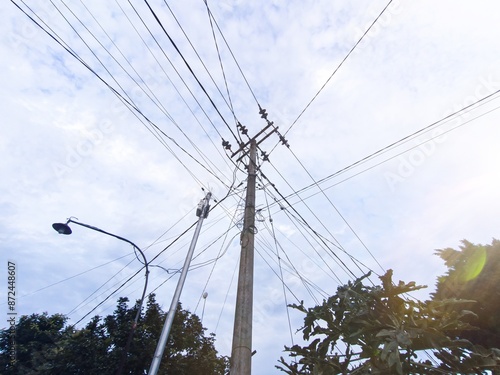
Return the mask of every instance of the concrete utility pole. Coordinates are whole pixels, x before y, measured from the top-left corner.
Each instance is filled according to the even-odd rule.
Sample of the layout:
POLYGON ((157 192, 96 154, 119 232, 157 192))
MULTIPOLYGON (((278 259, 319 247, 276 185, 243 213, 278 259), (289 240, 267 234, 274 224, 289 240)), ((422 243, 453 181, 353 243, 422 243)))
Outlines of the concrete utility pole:
POLYGON ((157 345, 151 365, 149 370, 148 375, 156 375, 158 372, 160 364, 168 338, 182 290, 187 274, 201 228, 204 219, 207 218, 210 206, 209 203, 211 196, 211 192, 208 192, 203 200, 199 204, 196 214, 199 218, 185 262, 173 297, 160 338, 157 345))
MULTIPOLYGON (((268 124, 251 139, 248 135, 248 129, 239 123, 237 125, 238 130, 249 138, 248 143, 239 142, 239 149, 232 153, 231 158, 239 155, 238 162, 249 154, 248 175, 243 229, 241 235, 241 251, 236 304, 230 370, 230 375, 251 375, 252 342, 253 287, 254 261, 254 237, 257 231, 255 224, 255 200, 257 165, 256 157, 257 147, 272 134, 277 133, 282 144, 289 148, 288 141, 279 133, 277 128, 272 121, 269 121, 267 111, 259 106, 259 114, 268 124)), ((232 151, 229 142, 223 139, 222 145, 228 150, 232 151)), ((262 150, 262 160, 267 161, 269 156, 262 150)))
POLYGON ((255 196, 256 174, 256 153, 257 143, 253 138, 250 143, 247 186, 243 229, 241 235, 241 252, 234 327, 230 371, 230 375, 251 375, 252 340, 253 286, 254 254, 254 236, 256 231, 255 222, 255 196))

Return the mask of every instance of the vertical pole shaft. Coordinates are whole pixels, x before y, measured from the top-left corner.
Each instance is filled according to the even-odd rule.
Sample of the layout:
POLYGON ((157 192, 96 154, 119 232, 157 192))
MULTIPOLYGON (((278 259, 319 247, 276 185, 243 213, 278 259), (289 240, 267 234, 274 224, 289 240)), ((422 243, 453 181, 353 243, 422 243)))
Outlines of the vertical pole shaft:
POLYGON ((256 143, 255 139, 250 142, 250 161, 248 167, 248 176, 243 229, 241 236, 241 251, 236 304, 230 371, 230 375, 251 375, 252 339, 252 321, 253 299, 253 280, 254 258, 255 211, 256 160, 256 143))
POLYGON ((163 327, 162 332, 155 351, 148 375, 156 375, 158 372, 160 364, 168 338, 175 314, 182 290, 187 274, 201 228, 204 218, 207 218, 209 207, 209 201, 212 193, 208 192, 204 200, 200 213, 198 222, 181 273, 166 319, 163 327))

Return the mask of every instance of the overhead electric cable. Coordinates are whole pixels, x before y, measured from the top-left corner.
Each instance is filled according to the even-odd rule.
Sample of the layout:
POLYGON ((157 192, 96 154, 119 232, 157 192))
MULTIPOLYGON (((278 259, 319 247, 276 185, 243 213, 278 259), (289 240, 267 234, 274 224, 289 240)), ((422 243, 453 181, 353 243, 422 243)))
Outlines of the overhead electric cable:
MULTIPOLYGON (((338 257, 323 240, 312 227, 298 211, 293 206, 289 205, 289 206, 301 219, 303 224, 315 235, 314 238, 317 241, 321 241, 317 243, 324 248, 328 249, 327 253, 332 257, 332 259, 338 263, 337 259, 339 259, 338 257)), ((341 283, 341 280, 334 270, 330 266, 323 258, 319 253, 315 247, 309 242, 306 236, 303 237, 308 241, 310 245, 320 257, 332 274, 336 278, 339 283, 341 283)), ((276 192, 282 197, 283 197, 279 191, 272 182, 271 185, 276 192)), ((268 180, 266 176, 260 170, 261 175, 264 179, 268 180)), ((352 275, 352 272, 346 266, 345 270, 348 270, 352 275)))
MULTIPOLYGON (((140 116, 150 125, 161 133, 191 158, 203 168, 224 184, 226 184, 218 176, 208 169, 175 141, 175 139, 169 136, 154 123, 137 107, 120 93, 103 78, 89 65, 83 60, 68 46, 62 41, 56 38, 56 34, 52 34, 39 23, 17 4, 12 0, 10 1, 19 9, 33 22, 50 37, 91 72, 114 93, 143 124, 154 136, 153 132, 139 116, 140 116)), ((175 154, 165 143, 162 143, 181 164, 195 180, 202 185, 191 171, 175 154)), ((31 8, 28 7, 32 12, 31 8)))
MULTIPOLYGON (((101 46, 113 59, 141 90, 176 127, 184 136, 202 158, 206 164, 212 164, 212 168, 216 169, 222 176, 223 174, 216 164, 215 164, 197 146, 178 124, 149 86, 144 80, 125 55, 120 48, 110 36, 90 10, 84 3, 83 0, 80 1, 84 7, 120 54, 137 76, 142 83, 148 90, 148 93, 127 70, 123 66, 116 58, 98 39, 85 25, 71 9, 63 2, 63 3, 74 16, 94 38, 101 46)), ((198 120, 194 113, 186 102, 177 88, 167 75, 166 75, 179 95, 193 115, 198 120)), ((212 142, 213 145, 220 154, 220 148, 215 146, 216 145, 212 142)), ((128 18, 122 7, 118 4, 127 18, 128 18)), ((149 48, 142 37, 138 34, 146 45, 149 48)), ((132 23, 132 25, 137 33, 137 30, 132 23)), ((200 122, 201 126, 204 130, 203 126, 200 122)), ((163 70, 164 74, 167 73, 163 70)), ((205 130, 205 134, 208 135, 205 130)), ((210 137, 208 138, 212 141, 210 137)))
MULTIPOLYGON (((308 185, 286 196, 287 199, 314 187, 318 184, 323 183, 353 168, 370 160, 379 155, 386 153, 400 144, 404 144, 417 136, 417 135, 424 134, 440 123, 445 123, 451 120, 455 116, 463 112, 468 112, 475 106, 485 101, 487 103, 493 100, 495 95, 500 94, 500 89, 471 104, 430 124, 388 145, 329 175, 318 180, 314 183, 308 185), (485 100, 490 99, 489 101, 485 100)), ((388 161, 428 142, 452 131, 500 108, 495 106, 495 108, 464 122, 444 132, 416 145, 393 156, 339 182, 343 182, 349 179, 388 161)), ((271 203, 271 207, 280 201, 279 199, 277 202, 271 203)), ((309 196, 310 197, 320 193, 320 191, 309 196)), ((325 190, 339 184, 336 184, 326 188, 325 190)))
MULTIPOLYGON (((310 243, 305 235, 297 224, 298 223, 302 225, 306 229, 310 230, 305 223, 286 208, 282 206, 282 212, 288 217, 299 233, 300 233, 314 250, 314 245, 310 243)), ((282 236, 289 241, 292 246, 296 248, 301 252, 313 263, 333 280, 334 280, 332 276, 327 273, 315 260, 293 241, 292 241, 285 235, 282 236)), ((376 272, 372 271, 369 267, 365 265, 351 254, 344 249, 340 249, 357 267, 363 275, 366 271, 362 270, 359 266, 359 264, 366 268, 366 270, 378 275, 376 272)), ((293 265, 293 264, 290 258, 282 245, 278 241, 278 244, 282 250, 283 254, 285 254, 289 262, 293 265)), ((334 245, 329 239, 317 232, 316 236, 323 238, 324 241, 330 243, 334 245)), ((316 242, 321 246, 323 245, 319 242, 316 242)), ((323 262, 326 261, 322 258, 323 262)))
MULTIPOLYGON (((180 91, 171 79, 151 49, 135 26, 117 0, 115 1, 144 44, 153 58, 156 62, 165 76, 168 80, 197 122, 203 130, 205 134, 224 161, 227 162, 220 151, 220 147, 216 147, 212 139, 180 91)), ((129 1, 131 7, 158 47, 188 91, 196 103, 219 136, 223 139, 222 135, 217 128, 187 83, 166 53, 154 34, 151 30, 148 25, 132 3, 129 1)))
MULTIPOLYGON (((235 114, 233 105, 228 85, 227 78, 225 73, 224 64, 223 66, 221 55, 217 41, 210 11, 207 0, 204 0, 207 10, 210 25, 214 42, 216 49, 220 67, 221 68, 221 72, 224 80, 226 91, 228 98, 229 102, 229 106, 234 117, 235 122, 239 122, 238 121, 235 114)), ((240 140, 241 142, 241 136, 239 136, 240 140)))
POLYGON ((259 108, 261 108, 261 107, 254 92, 251 87, 244 73, 233 52, 222 31, 217 21, 213 15, 209 7, 208 8, 208 4, 205 0, 205 3, 207 6, 209 14, 212 19, 217 27, 218 30, 224 41, 224 42, 228 49, 233 59, 243 78, 253 97, 259 108))
MULTIPOLYGON (((344 63, 349 57, 367 34, 384 13, 391 4, 393 0, 390 0, 375 19, 365 31, 362 35, 347 54, 339 64, 334 70, 333 72, 323 85, 322 85, 318 91, 299 114, 286 131, 283 135, 284 137, 288 133, 297 122, 311 105, 323 90, 331 80, 344 63)), ((275 149, 277 145, 275 145, 269 154, 275 149)))
POLYGON ((101 291, 97 296, 96 293, 100 291, 109 282, 117 276, 131 264, 133 260, 127 263, 111 276, 104 282, 95 290, 90 294, 82 301, 68 312, 64 315, 70 316, 69 315, 73 314, 76 310, 81 309, 91 303, 91 301, 103 295, 108 293, 109 289, 124 281, 122 280, 118 281, 110 287, 105 290, 101 291), (92 297, 95 295, 96 295, 93 299, 92 297))
MULTIPOLYGON (((310 229, 329 251, 327 252, 332 258, 339 266, 343 266, 345 271, 349 273, 355 278, 358 278, 351 270, 335 252, 328 245, 318 233, 318 232, 311 227, 300 213, 296 209, 296 208, 287 201, 286 202, 291 209, 298 214, 301 219, 310 229)), ((319 218, 316 214, 305 202, 306 201, 300 200, 304 205, 318 221, 323 227, 338 244, 339 245, 333 245, 340 250, 345 251, 338 241, 326 226, 319 218)), ((288 182, 272 163, 270 163, 276 171, 289 186, 289 187, 293 189, 288 182)), ((283 198, 285 198, 272 182, 271 185, 276 192, 283 198)), ((270 182, 268 178, 261 172, 261 176, 270 182)))
MULTIPOLYGON (((137 275, 138 275, 140 271, 145 267, 143 265, 139 270, 126 280, 117 288, 102 301, 98 304, 90 311, 82 317, 79 321, 75 323, 75 325, 82 321, 86 317, 110 298, 137 275)), ((150 263, 157 259, 161 254, 169 248, 175 243, 191 229, 197 224, 197 220, 195 222, 179 235, 168 245, 147 263, 150 263)), ((217 202, 210 210, 210 212, 223 202, 229 195, 229 191, 226 196, 217 202)), ((157 288, 153 290, 156 290, 158 287, 157 288)))
MULTIPOLYGON (((165 136, 187 154, 196 162, 224 184, 226 184, 216 174, 211 171, 209 171, 205 165, 201 163, 188 152, 179 145, 172 137, 168 136, 155 124, 146 117, 143 112, 139 110, 131 98, 116 80, 111 73, 83 39, 81 36, 62 13, 56 6, 52 3, 58 11, 79 37, 108 73, 122 90, 128 99, 125 99, 118 91, 113 88, 92 69, 89 69, 100 79, 126 104, 141 114, 152 127, 152 131, 150 128, 150 132, 154 131, 162 133, 165 136)), ((166 144, 163 145, 169 150, 195 179, 196 181, 196 178, 184 164, 166 144)), ((173 119, 169 117, 174 124, 180 129, 173 119)), ((192 143, 185 133, 183 133, 191 143, 192 143)), ((87 63, 83 64, 89 68, 90 67, 87 63)), ((117 62, 122 68, 124 67, 117 62)), ((83 59, 79 61, 83 63, 83 59)), ((86 26, 82 24, 87 30, 86 26)), ((145 123, 142 124, 147 127, 145 123)), ((98 41, 103 48, 102 44, 98 41)), ((89 33, 93 34, 89 30, 89 33)), ((207 159, 205 156, 205 162, 207 159)))
POLYGON ((110 294, 100 302, 93 308, 76 322, 74 325, 75 326, 79 323, 94 311, 100 306, 103 304, 117 292, 131 280, 137 275, 141 272, 144 267, 142 267, 132 275, 110 294))
MULTIPOLYGON (((223 67, 217 43, 215 39, 215 34, 213 35, 214 37, 217 53, 219 58, 219 62, 221 66, 223 76, 226 86, 227 93, 229 101, 229 103, 226 98, 218 86, 209 70, 198 52, 191 41, 181 24, 175 15, 173 11, 166 1, 164 0, 165 5, 166 5, 173 17, 179 27, 198 58, 211 80, 232 113, 234 118, 236 119, 236 115, 235 115, 231 100, 223 67)), ((212 28, 212 34, 213 32, 213 26, 212 28)), ((210 23, 211 25, 211 18, 210 23)))
MULTIPOLYGON (((288 308, 288 304, 283 273, 281 262, 281 258, 279 252, 279 247, 278 249, 276 234, 274 228, 274 221, 272 218, 268 202, 267 194, 264 194, 266 201, 266 205, 268 209, 269 219, 270 225, 271 223, 272 234, 274 241, 276 251, 276 255, 278 259, 280 274, 282 284, 285 306, 285 308, 287 315, 290 336, 292 345, 294 344, 293 335, 291 325, 290 317, 288 308)), ((296 299, 300 302, 298 298, 296 299)))
MULTIPOLYGON (((316 185, 319 190, 343 221, 348 227, 372 258, 377 264, 383 272, 386 272, 384 268, 369 249, 364 242, 359 236, 355 230, 341 213, 324 191, 316 181, 312 175, 298 158, 292 149, 288 148, 289 150, 307 174, 316 185)), ((342 249, 342 247, 339 242, 339 245, 342 249)), ((337 243, 338 241, 333 237, 337 243)), ((301 201, 304 202, 302 199, 301 197, 301 201)))
POLYGON ((238 143, 238 139, 235 134, 233 130, 229 125, 220 111, 208 93, 203 85, 194 72, 182 53, 179 49, 174 41, 163 25, 161 21, 158 17, 155 11, 152 9, 147 0, 144 1, 155 19, 167 37, 174 48, 180 56, 183 61, 190 72, 200 87, 205 94, 215 110, 224 123, 231 133, 236 141, 238 143))
POLYGON ((133 253, 129 253, 124 255, 104 263, 86 270, 78 273, 69 277, 63 279, 51 284, 45 286, 33 291, 19 296, 19 298, 27 297, 28 296, 32 295, 49 288, 70 280, 82 275, 83 275, 92 271, 110 264, 114 262, 122 259, 131 255, 133 253))

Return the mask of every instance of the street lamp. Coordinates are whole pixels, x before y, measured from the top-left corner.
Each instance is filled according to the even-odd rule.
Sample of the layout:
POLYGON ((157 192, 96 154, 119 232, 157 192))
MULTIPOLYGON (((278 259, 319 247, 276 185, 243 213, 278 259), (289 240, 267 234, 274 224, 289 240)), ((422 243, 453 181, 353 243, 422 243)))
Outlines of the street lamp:
POLYGON ((140 253, 143 259, 142 262, 145 268, 145 281, 141 299, 140 300, 139 307, 136 314, 133 325, 130 332, 118 371, 118 375, 122 373, 125 361, 131 342, 134 333, 139 319, 147 288, 149 271, 147 261, 143 251, 139 247, 129 240, 120 236, 116 235, 93 226, 76 221, 71 218, 69 218, 66 223, 56 223, 52 224, 53 229, 57 231, 60 234, 69 235, 73 232, 68 223, 73 223, 113 237, 128 243, 133 246, 137 258, 136 250, 140 253))

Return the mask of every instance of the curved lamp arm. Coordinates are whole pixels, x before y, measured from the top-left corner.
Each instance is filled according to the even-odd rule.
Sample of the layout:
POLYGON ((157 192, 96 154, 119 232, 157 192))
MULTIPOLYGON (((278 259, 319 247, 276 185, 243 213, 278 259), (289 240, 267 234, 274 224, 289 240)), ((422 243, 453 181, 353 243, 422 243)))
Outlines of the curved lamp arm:
POLYGON ((129 347, 139 319, 146 293, 148 283, 149 267, 144 252, 136 245, 131 241, 125 238, 103 230, 94 226, 79 222, 69 218, 66 223, 54 223, 52 226, 58 233, 68 235, 72 233, 72 231, 68 224, 70 222, 116 238, 133 246, 137 258, 137 251, 141 254, 143 261, 138 258, 138 260, 145 266, 145 283, 139 305, 132 328, 126 343, 125 351, 118 370, 118 374, 122 374, 124 364, 129 347))

